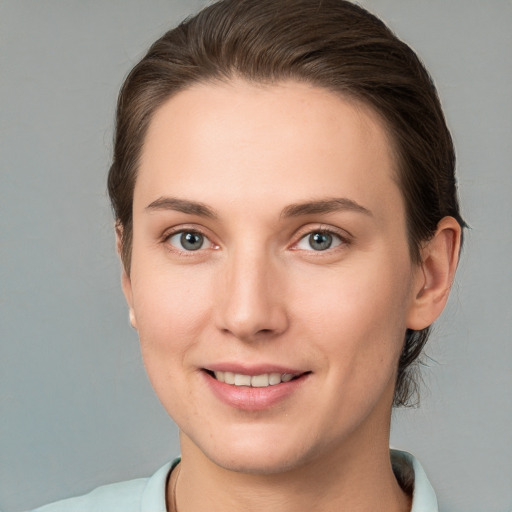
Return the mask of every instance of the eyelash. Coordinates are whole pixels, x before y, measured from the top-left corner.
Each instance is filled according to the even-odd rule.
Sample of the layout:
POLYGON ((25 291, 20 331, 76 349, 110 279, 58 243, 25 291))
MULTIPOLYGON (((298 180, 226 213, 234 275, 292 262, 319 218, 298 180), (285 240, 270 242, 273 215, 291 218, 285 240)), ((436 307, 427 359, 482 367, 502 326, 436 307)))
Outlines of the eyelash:
POLYGON ((218 245, 211 241, 210 237, 200 230, 196 228, 186 228, 181 227, 180 229, 173 230, 164 234, 162 238, 162 242, 166 247, 170 251, 181 255, 188 256, 192 256, 196 253, 199 253, 205 250, 205 248, 201 247, 195 250, 188 250, 184 248, 180 248, 175 245, 171 244, 171 239, 179 235, 181 236, 190 234, 193 235, 197 235, 203 238, 203 244, 209 244, 211 249, 217 249, 218 245))
POLYGON ((346 233, 341 233, 337 230, 330 228, 322 227, 314 229, 309 229, 299 234, 300 238, 292 247, 293 250, 302 250, 319 254, 326 253, 331 253, 336 250, 350 245, 351 241, 351 237, 346 233), (300 243, 307 240, 311 241, 311 237, 315 235, 321 235, 331 237, 331 242, 337 245, 327 247, 323 249, 316 250, 312 248, 306 249, 299 247, 300 243))
MULTIPOLYGON (((351 237, 346 233, 342 234, 338 231, 331 228, 320 227, 315 229, 308 228, 299 233, 299 239, 291 247, 292 250, 304 251, 321 254, 324 253, 330 253, 340 247, 350 245, 351 241, 351 237), (302 242, 315 235, 329 236, 331 244, 324 249, 314 250, 310 244, 310 248, 303 248, 298 246, 302 242), (333 248, 332 243, 335 244, 333 248)), ((206 249, 218 249, 218 245, 211 241, 210 237, 198 228, 180 228, 166 233, 162 238, 163 243, 169 251, 176 252, 181 255, 188 256, 192 256, 196 253, 200 253, 206 249), (184 248, 180 248, 170 242, 171 239, 178 236, 189 235, 197 235, 203 238, 203 245, 206 243, 211 246, 207 248, 201 246, 197 249, 192 249, 188 250, 184 248)), ((180 244, 183 242, 180 239, 180 244)))

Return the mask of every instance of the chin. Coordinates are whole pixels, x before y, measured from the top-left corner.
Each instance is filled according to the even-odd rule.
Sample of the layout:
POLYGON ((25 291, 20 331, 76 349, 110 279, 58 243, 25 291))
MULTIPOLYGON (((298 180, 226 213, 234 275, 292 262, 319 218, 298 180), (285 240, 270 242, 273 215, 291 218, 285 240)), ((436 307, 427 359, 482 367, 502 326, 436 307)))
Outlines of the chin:
POLYGON ((244 450, 243 452, 235 449, 227 455, 226 453, 217 454, 213 454, 209 457, 212 462, 226 470, 240 473, 258 475, 269 475, 282 474, 291 471, 300 465, 301 455, 296 453, 286 453, 281 450, 273 451, 266 450, 255 453, 254 449, 250 451, 244 450))
POLYGON ((287 473, 311 461, 323 452, 322 448, 313 444, 308 448, 308 443, 304 432, 302 436, 299 429, 295 429, 293 437, 288 430, 285 434, 281 432, 265 432, 265 429, 242 429, 245 432, 228 432, 220 439, 207 438, 204 442, 189 439, 204 456, 216 465, 226 470, 241 473, 257 475, 267 475, 287 473))

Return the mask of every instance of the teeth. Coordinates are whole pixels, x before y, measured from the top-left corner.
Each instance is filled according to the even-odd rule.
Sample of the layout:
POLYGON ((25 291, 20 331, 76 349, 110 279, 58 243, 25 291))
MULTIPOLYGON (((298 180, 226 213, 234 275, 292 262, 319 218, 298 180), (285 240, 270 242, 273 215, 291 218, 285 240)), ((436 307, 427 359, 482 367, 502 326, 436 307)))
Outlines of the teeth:
POLYGON ((235 383, 234 381, 235 386, 250 386, 251 384, 251 376, 247 375, 239 374, 235 374, 235 383))
POLYGON ((263 375, 252 376, 250 380, 251 380, 251 386, 254 387, 265 387, 269 386, 269 378, 268 374, 261 374, 263 375))
POLYGON ((275 373, 256 375, 252 376, 230 372, 216 371, 214 373, 215 377, 218 381, 237 386, 264 387, 271 386, 290 381, 298 375, 288 373, 275 373))
POLYGON ((269 384, 271 385, 275 385, 281 383, 281 374, 277 373, 273 373, 269 374, 269 384))

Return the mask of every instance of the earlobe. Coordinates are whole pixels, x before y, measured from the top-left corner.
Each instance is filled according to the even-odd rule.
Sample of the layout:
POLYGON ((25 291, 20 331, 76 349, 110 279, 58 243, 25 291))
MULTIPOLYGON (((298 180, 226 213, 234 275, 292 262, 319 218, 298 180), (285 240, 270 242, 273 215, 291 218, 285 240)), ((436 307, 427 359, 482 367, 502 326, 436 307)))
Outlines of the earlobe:
POLYGON ((127 272, 122 260, 121 256, 122 252, 122 227, 117 223, 115 228, 116 236, 116 246, 117 252, 121 260, 122 273, 121 276, 121 282, 123 293, 127 302, 129 310, 129 317, 130 325, 137 331, 137 324, 135 312, 133 306, 133 297, 132 290, 131 279, 127 272))
POLYGON ((136 317, 133 305, 132 290, 131 281, 123 266, 121 280, 122 287, 124 295, 128 305, 129 311, 129 318, 130 324, 133 329, 137 330, 137 324, 136 317))
POLYGON ((432 324, 440 315, 446 304, 457 267, 461 240, 461 225, 452 217, 444 217, 438 224, 437 230, 433 237, 425 244, 421 251, 422 262, 417 270, 417 277, 411 306, 408 317, 407 328, 415 330, 421 330, 432 324))

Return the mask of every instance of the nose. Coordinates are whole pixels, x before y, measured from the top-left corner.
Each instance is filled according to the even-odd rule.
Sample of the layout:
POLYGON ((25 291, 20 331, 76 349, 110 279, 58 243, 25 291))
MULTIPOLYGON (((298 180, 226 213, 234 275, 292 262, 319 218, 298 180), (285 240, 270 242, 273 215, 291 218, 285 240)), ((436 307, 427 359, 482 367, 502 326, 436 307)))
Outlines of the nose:
POLYGON ((217 289, 220 296, 215 298, 217 327, 223 332, 243 341, 254 341, 273 338, 283 333, 288 329, 289 321, 286 305, 285 296, 286 291, 284 269, 280 268, 279 262, 273 261, 271 257, 263 253, 257 254, 253 251, 238 251, 233 256, 226 259, 223 271, 219 273, 219 285, 217 289))

